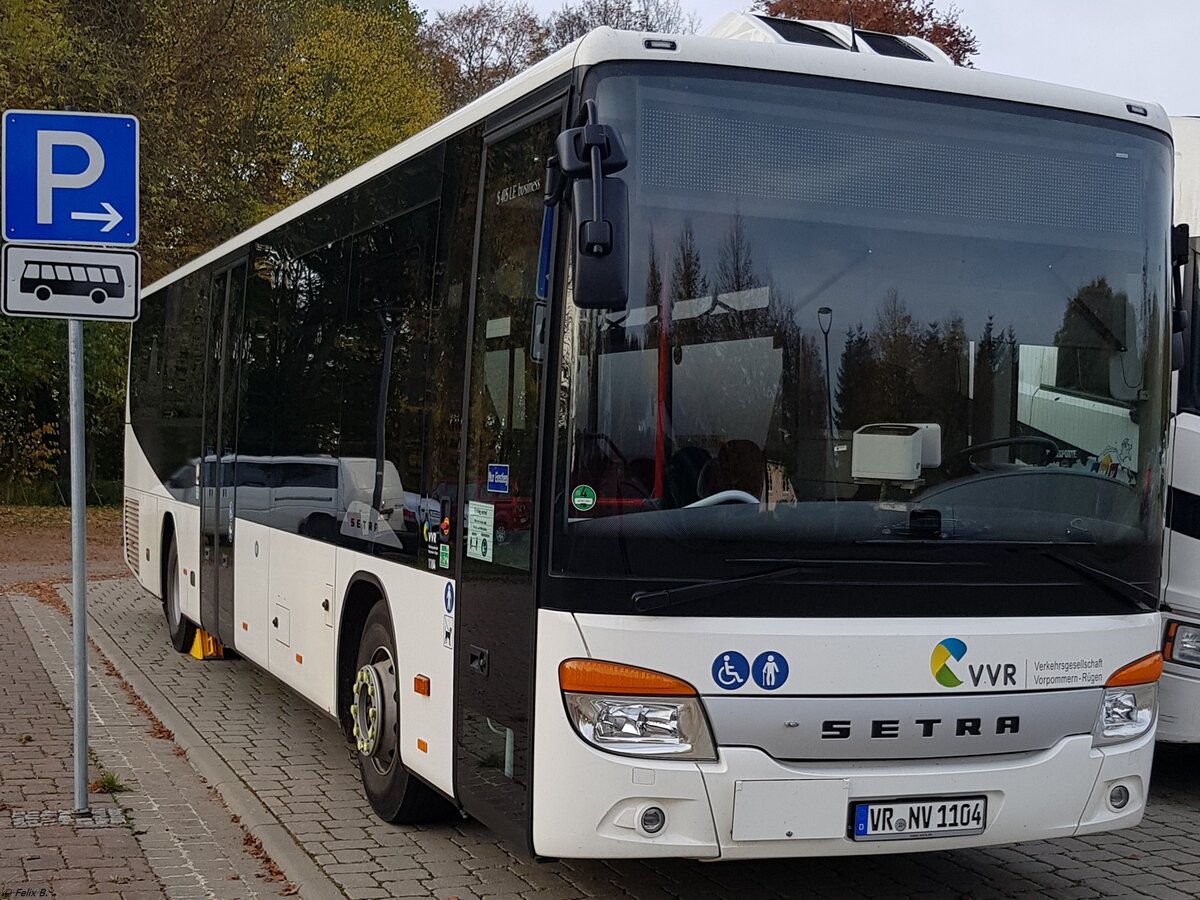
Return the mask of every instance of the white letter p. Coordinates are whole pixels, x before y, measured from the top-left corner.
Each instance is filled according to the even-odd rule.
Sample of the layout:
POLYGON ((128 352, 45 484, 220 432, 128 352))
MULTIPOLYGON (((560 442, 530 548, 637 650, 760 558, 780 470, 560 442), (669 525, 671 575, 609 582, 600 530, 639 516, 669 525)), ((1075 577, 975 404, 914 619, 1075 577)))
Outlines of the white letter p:
POLYGON ((100 144, 88 134, 72 131, 45 130, 37 132, 37 224, 53 224, 53 191, 57 188, 77 189, 89 186, 99 178, 104 169, 105 158, 100 144), (60 145, 78 147, 88 155, 88 164, 80 173, 56 173, 53 169, 53 148, 60 145))

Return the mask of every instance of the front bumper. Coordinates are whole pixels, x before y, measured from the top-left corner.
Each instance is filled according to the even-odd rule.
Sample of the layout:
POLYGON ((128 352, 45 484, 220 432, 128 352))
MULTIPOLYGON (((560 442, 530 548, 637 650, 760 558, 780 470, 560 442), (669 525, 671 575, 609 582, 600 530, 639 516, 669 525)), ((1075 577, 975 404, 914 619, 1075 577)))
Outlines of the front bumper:
MULTIPOLYGON (((583 742, 571 727, 563 710, 554 665, 538 667, 533 794, 533 848, 538 855, 564 858, 681 857, 728 860, 777 857, 860 855, 938 850, 1066 837, 1135 826, 1143 815, 1154 745, 1154 729, 1139 739, 1102 748, 1093 748, 1091 735, 1070 735, 1046 750, 1000 755, 900 761, 786 763, 752 747, 720 746, 716 762, 634 759, 601 752, 583 742), (857 842, 849 836, 850 803, 860 800, 934 798, 987 795, 987 827, 979 835, 857 842), (805 808, 804 829, 785 839, 735 840, 734 833, 783 833, 783 827, 772 830, 769 816, 780 816, 780 803, 770 801, 773 788, 805 808), (653 805, 666 811, 666 825, 652 836, 637 827, 643 811, 653 805), (1110 808, 1108 794, 1118 782, 1129 790, 1129 801, 1120 811, 1110 808), (748 782, 774 783, 748 791, 738 790, 748 782), (745 829, 747 820, 762 828, 745 829), (844 785, 841 795, 830 784, 844 785)), ((546 628, 540 633, 541 650, 553 661, 587 652, 568 631, 546 628)))
POLYGON ((535 787, 535 851, 550 857, 689 857, 727 860, 800 856, 862 855, 947 849, 1066 837, 1134 826, 1142 819, 1153 746, 1151 735, 1125 745, 1094 750, 1088 735, 1064 739, 1052 750, 1015 756, 895 763, 784 764, 753 748, 721 748, 718 762, 694 764, 608 759, 580 743, 570 763, 557 753, 554 768, 561 777, 540 772, 535 787), (893 841, 854 841, 848 836, 849 802, 870 799, 971 796, 988 797, 988 823, 983 834, 893 841), (847 804, 812 803, 805 834, 782 840, 734 840, 734 828, 749 818, 760 826, 773 809, 741 801, 740 786, 748 782, 768 782, 802 801, 812 785, 814 799, 829 795, 819 787, 837 781, 847 784, 847 804), (642 810, 655 805, 667 812, 667 825, 657 836, 644 835, 636 826, 642 810), (1130 802, 1120 811, 1111 809, 1106 798, 1118 782, 1130 789, 1130 802))

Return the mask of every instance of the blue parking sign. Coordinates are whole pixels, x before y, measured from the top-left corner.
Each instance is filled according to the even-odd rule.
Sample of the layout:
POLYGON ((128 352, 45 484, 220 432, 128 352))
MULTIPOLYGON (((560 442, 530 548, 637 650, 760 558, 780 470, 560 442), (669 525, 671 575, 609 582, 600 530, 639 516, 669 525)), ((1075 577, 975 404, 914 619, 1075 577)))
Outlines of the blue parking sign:
POLYGON ((4 113, 2 129, 3 183, 0 211, 4 240, 31 243, 80 244, 135 246, 139 239, 139 125, 135 116, 92 113, 8 110, 4 113))

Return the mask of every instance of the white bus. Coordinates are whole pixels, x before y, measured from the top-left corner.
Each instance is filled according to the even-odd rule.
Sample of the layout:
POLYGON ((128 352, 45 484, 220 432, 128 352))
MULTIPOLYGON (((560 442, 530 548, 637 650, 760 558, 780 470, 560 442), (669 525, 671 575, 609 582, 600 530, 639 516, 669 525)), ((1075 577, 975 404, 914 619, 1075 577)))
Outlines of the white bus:
POLYGON ((365 793, 382 820, 411 822, 454 810, 475 817, 538 856, 742 858, 932 850, 1085 834, 1135 825, 1143 814, 1154 741, 1169 357, 1171 142, 1167 117, 1154 105, 954 67, 923 41, 733 13, 705 37, 596 31, 404 143, 150 286, 132 338, 126 459, 126 555, 144 587, 162 597, 175 647, 186 649, 199 626, 339 720, 357 747, 365 793), (373 459, 373 489, 328 529, 302 529, 236 470, 262 459, 373 459), (420 522, 398 535, 387 483, 401 484, 420 522), (189 465, 201 483, 167 488, 189 465))
POLYGON ((1171 465, 1168 490, 1166 575, 1163 602, 1163 634, 1164 666, 1158 739, 1166 742, 1189 743, 1200 742, 1200 379, 1197 374, 1200 298, 1200 117, 1171 119, 1175 145, 1175 220, 1189 226, 1191 235, 1184 251, 1187 257, 1179 287, 1189 323, 1185 335, 1185 363, 1175 383, 1175 414, 1171 420, 1171 465))

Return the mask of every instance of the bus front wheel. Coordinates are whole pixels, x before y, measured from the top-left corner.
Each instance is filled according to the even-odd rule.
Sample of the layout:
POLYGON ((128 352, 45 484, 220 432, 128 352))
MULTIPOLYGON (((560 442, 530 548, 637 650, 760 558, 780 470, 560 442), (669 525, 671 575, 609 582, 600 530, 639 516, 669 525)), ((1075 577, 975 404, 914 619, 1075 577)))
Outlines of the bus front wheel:
POLYGON ((188 652, 194 642, 196 627, 182 613, 181 602, 182 587, 180 566, 175 538, 172 535, 167 556, 167 562, 163 601, 169 636, 172 645, 178 652, 188 652))
POLYGON ((400 758, 401 732, 399 716, 400 676, 391 621, 386 602, 381 599, 375 603, 367 617, 357 653, 357 669, 350 696, 350 714, 364 792, 376 814, 386 822, 410 824, 428 821, 444 816, 449 810, 448 802, 427 785, 405 770, 400 758))

